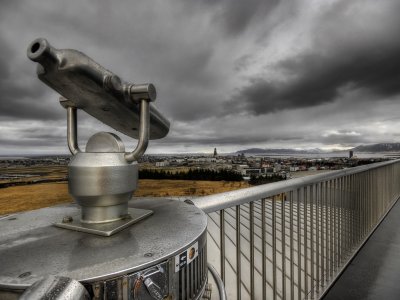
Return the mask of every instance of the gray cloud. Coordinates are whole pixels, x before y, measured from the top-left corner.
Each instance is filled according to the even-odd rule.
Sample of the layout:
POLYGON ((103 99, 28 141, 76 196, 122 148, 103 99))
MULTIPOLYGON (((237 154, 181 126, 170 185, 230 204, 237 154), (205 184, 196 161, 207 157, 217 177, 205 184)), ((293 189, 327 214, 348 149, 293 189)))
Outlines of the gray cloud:
POLYGON ((29 63, 20 69, 14 62, 19 59, 18 51, 25 53, 25 49, 14 50, 1 36, 0 41, 2 52, 0 59, 0 118, 11 120, 14 118, 21 119, 28 119, 53 120, 61 118, 61 113, 56 110, 50 105, 48 100, 49 90, 43 85, 37 85, 37 80, 32 76, 26 76, 29 63))
POLYGON ((398 17, 400 6, 398 2, 393 2, 385 8, 385 20, 379 13, 370 15, 367 11, 356 19, 352 13, 361 2, 354 2, 342 1, 331 10, 321 16, 315 26, 315 35, 312 39, 312 46, 302 53, 296 54, 274 63, 272 67, 278 73, 283 74, 283 79, 266 78, 262 75, 252 77, 247 85, 241 88, 230 102, 236 104, 239 109, 245 109, 250 111, 254 114, 263 114, 285 109, 308 107, 334 101, 341 96, 342 89, 364 89, 375 95, 377 99, 390 97, 400 93, 400 41, 397 37, 400 24, 398 17))
MULTIPOLYGON (((220 7, 213 20, 217 23, 221 22, 228 33, 232 35, 237 35, 241 33, 247 29, 252 22, 256 22, 261 20, 265 21, 268 16, 274 12, 274 10, 280 1, 278 0, 274 0, 260 1, 256 0, 242 1, 232 1, 227 0, 223 1, 220 1, 220 7)), ((219 1, 213 2, 215 3, 219 1)))
POLYGON ((340 130, 338 131, 333 133, 329 133, 321 137, 321 142, 325 144, 333 144, 350 145, 360 144, 364 143, 369 142, 367 138, 360 133, 352 131, 340 130))
MULTIPOLYGON (((16 139, 18 140, 12 139, 0 139, 0 143, 5 145, 10 144, 20 147, 25 146, 34 147, 38 148, 43 146, 43 139, 39 138, 30 138, 28 139, 16 139)), ((64 143, 60 144, 60 142, 64 142, 64 140, 62 139, 54 139, 54 137, 48 138, 50 137, 46 137, 46 146, 51 146, 49 147, 55 146, 59 146, 63 144, 64 143)), ((20 149, 23 150, 25 149, 20 149)))
MULTIPOLYGON (((397 141, 395 129, 400 126, 395 113, 400 110, 400 58, 400 40, 398 36, 400 4, 396 1, 349 1, 339 0, 327 2, 295 1, 178 1, 170 0, 94 2, 43 0, 33 1, 22 0, 3 2, 0 14, 0 44, 2 51, 0 64, 0 152, 25 151, 58 151, 65 148, 65 110, 59 106, 57 93, 52 91, 36 78, 35 65, 26 58, 26 47, 35 37, 44 36, 56 48, 74 48, 82 51, 107 68, 129 81, 155 83, 158 93, 157 106, 171 121, 171 130, 167 139, 151 142, 154 151, 198 151, 218 145, 227 151, 244 147, 333 147, 380 141, 397 141), (360 135, 347 134, 355 131, 360 135)), ((80 114, 80 144, 84 143, 90 135, 99 130, 110 130, 84 114, 80 114)), ((134 144, 124 137, 130 148, 134 144)))

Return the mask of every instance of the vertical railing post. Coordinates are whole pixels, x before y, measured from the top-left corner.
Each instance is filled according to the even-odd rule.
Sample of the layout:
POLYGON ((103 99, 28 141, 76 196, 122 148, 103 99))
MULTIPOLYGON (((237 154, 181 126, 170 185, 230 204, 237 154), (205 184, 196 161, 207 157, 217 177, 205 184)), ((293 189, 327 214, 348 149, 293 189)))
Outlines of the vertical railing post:
POLYGON ((363 175, 363 185, 362 189, 363 193, 363 216, 364 220, 363 237, 364 237, 367 231, 368 225, 368 183, 369 185, 368 181, 367 172, 363 172, 362 177, 363 175))
POLYGON ((240 205, 237 205, 236 208, 236 273, 237 271, 236 277, 237 281, 236 282, 237 296, 237 300, 241 300, 241 228, 241 220, 240 209, 240 205))
POLYGON ((300 196, 301 190, 297 189, 296 193, 296 197, 297 217, 297 256, 298 266, 297 270, 298 280, 298 300, 302 299, 302 282, 301 271, 302 273, 301 264, 301 235, 301 209, 300 196))
POLYGON ((267 299, 267 282, 266 277, 267 273, 266 266, 266 259, 267 261, 266 254, 266 218, 265 203, 266 201, 264 197, 261 201, 261 220, 262 229, 261 227, 262 233, 261 237, 262 245, 262 295, 263 299, 267 299))
MULTIPOLYGON (((293 191, 289 191, 289 195, 290 223, 290 272, 290 284, 291 282, 290 291, 290 300, 294 300, 294 238, 293 229, 294 231, 293 224, 293 191)), ((266 300, 266 297, 262 298, 266 300)))
POLYGON ((342 261, 343 253, 343 245, 342 241, 343 235, 343 221, 342 216, 343 198, 345 194, 344 182, 346 178, 346 175, 345 177, 339 178, 339 192, 338 213, 338 247, 339 251, 338 252, 338 267, 340 267, 342 261))
MULTIPOLYGON (((310 275, 311 281, 310 290, 312 294, 314 291, 314 279, 315 281, 314 275, 315 277, 314 270, 315 265, 314 254, 314 215, 315 197, 314 193, 315 193, 314 185, 310 185, 310 199, 309 203, 310 209, 310 256, 311 254, 310 261, 311 270, 310 275)), ((313 297, 313 294, 310 295, 313 297)))
POLYGON ((329 214, 328 218, 329 222, 329 258, 330 270, 329 277, 330 281, 333 273, 334 263, 334 238, 333 234, 334 230, 333 225, 334 225, 333 220, 333 202, 335 190, 334 189, 334 179, 333 179, 329 181, 329 193, 328 202, 329 214))
POLYGON ((254 279, 255 275, 254 254, 254 206, 254 202, 250 202, 249 210, 250 220, 250 288, 251 286, 250 291, 251 299, 253 300, 255 297, 255 284, 254 279))
POLYGON ((308 228, 308 217, 307 210, 308 212, 307 197, 307 191, 308 187, 306 185, 303 190, 303 217, 304 223, 303 227, 304 231, 304 266, 305 292, 306 298, 309 291, 308 280, 308 236, 307 232, 308 228))
POLYGON ((276 300, 277 296, 277 287, 276 280, 277 274, 276 270, 277 266, 276 261, 276 215, 276 199, 272 197, 272 254, 273 268, 272 272, 273 278, 273 299, 276 300))
POLYGON ((325 286, 326 277, 325 272, 326 274, 326 248, 325 250, 326 244, 326 213, 325 192, 325 182, 324 182, 320 184, 320 194, 321 200, 320 198, 321 214, 321 266, 321 286, 325 286))
POLYGON ((317 183, 316 186, 316 199, 315 197, 316 205, 316 257, 317 259, 316 264, 317 262, 316 269, 316 276, 317 290, 318 292, 320 288, 320 284, 321 276, 320 278, 321 266, 321 258, 320 256, 322 252, 320 248, 321 244, 320 232, 321 220, 320 212, 321 192, 320 187, 321 189, 321 183, 317 183))
POLYGON ((329 206, 328 208, 329 203, 328 198, 330 185, 329 187, 329 181, 326 181, 324 184, 325 189, 324 194, 325 217, 325 282, 328 282, 330 275, 330 259, 329 261, 330 255, 330 248, 329 229, 330 229, 329 222, 329 206))
POLYGON ((285 230, 285 198, 284 200, 285 195, 283 192, 281 195, 281 254, 282 262, 281 260, 282 270, 282 299, 286 299, 286 244, 285 239, 286 241, 285 230))
POLYGON ((339 179, 335 179, 334 182, 334 195, 333 204, 334 202, 333 208, 334 222, 333 226, 334 230, 334 250, 335 248, 334 255, 334 270, 338 270, 337 269, 339 265, 338 263, 339 251, 338 230, 338 197, 340 197, 339 188, 339 179))
POLYGON ((224 284, 225 284, 225 212, 226 211, 222 210, 220 212, 220 247, 221 245, 220 252, 220 258, 221 278, 224 284))

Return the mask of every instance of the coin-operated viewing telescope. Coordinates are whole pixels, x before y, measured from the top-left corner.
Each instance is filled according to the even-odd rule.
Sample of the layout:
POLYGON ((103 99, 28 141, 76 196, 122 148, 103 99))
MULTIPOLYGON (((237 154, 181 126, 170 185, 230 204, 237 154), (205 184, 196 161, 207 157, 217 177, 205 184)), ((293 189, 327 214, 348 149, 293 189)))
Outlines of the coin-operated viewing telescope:
POLYGON ((27 49, 28 58, 37 63, 38 78, 61 95, 60 103, 67 111, 67 136, 68 146, 73 156, 68 167, 69 181, 69 192, 77 204, 52 207, 0 218, 0 299, 43 299, 51 294, 56 300, 68 297, 72 299, 199 299, 204 296, 207 280, 206 235, 207 217, 201 210, 187 203, 166 199, 131 199, 137 186, 138 176, 137 161, 146 151, 149 139, 165 138, 169 130, 169 121, 150 103, 156 100, 156 90, 153 84, 136 84, 123 82, 119 77, 101 66, 79 51, 67 49, 63 50, 55 49, 44 39, 35 39, 27 49), (83 152, 79 147, 77 140, 77 109, 81 109, 116 130, 138 140, 136 148, 127 152, 124 145, 117 135, 106 132, 99 132, 90 137, 83 152))

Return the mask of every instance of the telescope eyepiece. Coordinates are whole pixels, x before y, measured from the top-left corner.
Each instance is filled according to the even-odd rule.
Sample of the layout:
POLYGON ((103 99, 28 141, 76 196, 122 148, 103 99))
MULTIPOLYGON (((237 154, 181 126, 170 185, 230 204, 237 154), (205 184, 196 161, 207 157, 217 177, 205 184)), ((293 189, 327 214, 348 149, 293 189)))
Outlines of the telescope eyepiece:
MULTIPOLYGON (((81 109, 116 130, 139 140, 140 112, 142 101, 153 102, 157 96, 156 89, 153 84, 135 84, 125 82, 118 76, 97 63, 82 52, 72 49, 59 49, 52 47, 45 38, 37 38, 30 43, 27 50, 27 55, 29 59, 37 63, 37 74, 40 80, 66 98, 60 102, 66 108, 81 109)), ((169 130, 169 121, 149 102, 150 124, 151 124, 149 139, 158 139, 166 136, 169 130)))
POLYGON ((52 53, 51 48, 52 48, 46 39, 42 38, 39 38, 32 41, 27 50, 27 57, 33 61, 38 62, 42 64, 46 62, 46 60, 55 60, 55 55, 52 53))

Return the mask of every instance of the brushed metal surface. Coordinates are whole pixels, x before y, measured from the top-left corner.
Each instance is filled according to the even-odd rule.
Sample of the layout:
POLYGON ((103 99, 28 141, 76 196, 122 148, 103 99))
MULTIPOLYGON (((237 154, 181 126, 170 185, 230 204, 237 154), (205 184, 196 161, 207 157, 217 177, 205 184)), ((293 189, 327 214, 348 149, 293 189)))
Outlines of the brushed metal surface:
MULTIPOLYGON (((136 223, 153 214, 151 210, 138 209, 132 208, 128 208, 126 217, 121 219, 116 220, 111 222, 85 222, 81 219, 80 221, 81 215, 80 213, 72 216, 67 216, 72 220, 69 222, 58 222, 53 225, 61 228, 70 229, 78 231, 100 235, 105 236, 110 236, 136 223)), ((97 211, 94 213, 96 218, 98 218, 100 214, 97 211)), ((102 220, 111 218, 108 216, 102 216, 102 220)), ((105 212, 109 212, 108 208, 105 212)))
POLYGON ((50 275, 68 277, 86 283, 107 279, 141 270, 159 263, 180 253, 197 240, 200 248, 206 244, 206 235, 207 219, 204 213, 195 206, 174 200, 151 198, 131 200, 128 206, 155 211, 153 215, 133 225, 110 237, 104 237, 76 231, 62 229, 51 225, 67 215, 73 215, 79 212, 76 205, 62 205, 23 213, 0 219, 0 290, 14 289, 25 289, 41 278, 50 275))
MULTIPOLYGON (((69 193, 81 207, 81 221, 80 229, 87 231, 89 228, 84 224, 105 223, 117 220, 118 224, 108 226, 104 233, 106 235, 125 225, 134 223, 133 219, 128 220, 128 202, 137 186, 138 172, 137 162, 129 163, 124 159, 123 145, 116 137, 110 134, 102 132, 96 134, 89 140, 87 148, 93 151, 100 151, 98 152, 80 152, 74 155, 68 167, 69 185, 69 193), (121 152, 109 152, 102 153, 103 149, 104 151, 116 150, 121 152)), ((67 224, 66 228, 77 228, 78 224, 67 224)), ((143 218, 141 214, 138 218, 143 218)), ((89 230, 94 233, 95 231, 89 230)))
POLYGON ((69 299, 80 300, 89 300, 90 298, 89 294, 83 285, 82 285, 77 281, 70 278, 53 276, 49 276, 33 284, 30 288, 29 288, 20 296, 19 300, 43 300, 47 299, 56 300, 65 300, 69 299))
MULTIPOLYGON (((40 80, 66 98, 77 108, 83 110, 94 117, 118 131, 134 138, 138 138, 140 118, 140 105, 137 101, 138 98, 154 101, 156 96, 156 92, 153 84, 137 84, 125 83, 116 75, 94 61, 83 53, 72 49, 57 49, 51 46, 46 39, 38 38, 31 43, 27 50, 28 58, 38 63, 37 73, 40 80)), ((169 121, 156 109, 154 105, 150 104, 150 139, 157 139, 165 137, 169 130, 169 121)))
POLYGON ((138 171, 138 166, 136 162, 129 164, 124 160, 124 153, 87 153, 81 152, 73 157, 68 167, 69 183, 69 191, 77 200, 80 205, 87 206, 93 205, 98 206, 112 205, 128 201, 137 185, 138 171), (120 202, 109 199, 111 195, 125 195, 120 202), (92 196, 97 198, 104 195, 104 201, 96 200, 96 203, 89 203, 92 196), (87 204, 85 199, 89 201, 87 204))

